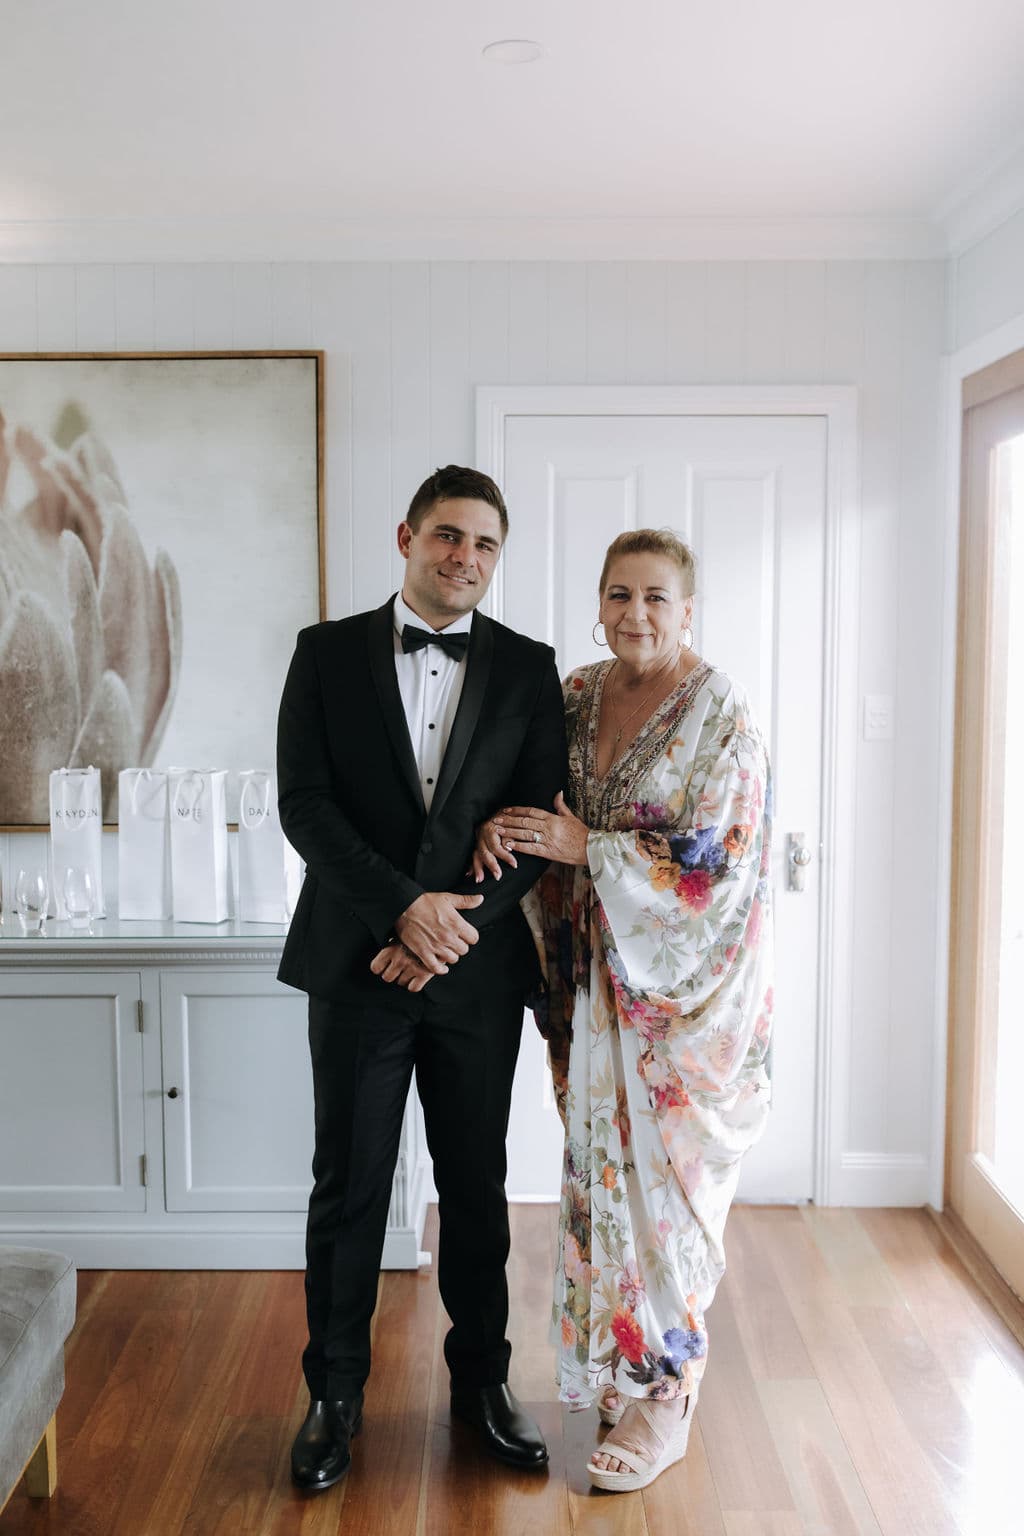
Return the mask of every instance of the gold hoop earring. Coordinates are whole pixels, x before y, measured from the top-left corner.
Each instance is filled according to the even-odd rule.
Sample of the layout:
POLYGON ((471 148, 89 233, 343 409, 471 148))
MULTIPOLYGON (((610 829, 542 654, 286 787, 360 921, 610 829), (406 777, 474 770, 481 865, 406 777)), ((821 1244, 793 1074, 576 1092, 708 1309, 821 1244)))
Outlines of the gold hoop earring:
POLYGON ((592 637, 595 645, 604 646, 609 646, 606 636, 604 640, 598 640, 596 634, 596 630, 599 625, 606 629, 602 621, 596 621, 592 628, 592 637))
POLYGON ((692 650, 693 644, 693 632, 692 627, 686 626, 681 633, 682 643, 687 650, 692 650), (689 638, 685 638, 687 635, 689 638))

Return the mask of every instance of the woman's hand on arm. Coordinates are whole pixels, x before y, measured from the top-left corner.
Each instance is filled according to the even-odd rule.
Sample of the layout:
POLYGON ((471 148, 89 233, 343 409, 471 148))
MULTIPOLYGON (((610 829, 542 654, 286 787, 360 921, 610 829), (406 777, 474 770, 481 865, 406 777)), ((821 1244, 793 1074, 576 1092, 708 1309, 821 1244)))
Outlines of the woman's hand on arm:
POLYGON ((496 881, 502 878, 501 864, 505 863, 514 869, 519 867, 514 854, 507 850, 493 818, 480 825, 468 873, 480 884, 488 872, 496 881))
POLYGON ((584 866, 588 863, 587 842, 590 829, 569 810, 565 803, 563 794, 560 790, 554 801, 556 812, 552 814, 535 807, 511 806, 497 812, 491 821, 506 852, 528 854, 557 863, 584 866))

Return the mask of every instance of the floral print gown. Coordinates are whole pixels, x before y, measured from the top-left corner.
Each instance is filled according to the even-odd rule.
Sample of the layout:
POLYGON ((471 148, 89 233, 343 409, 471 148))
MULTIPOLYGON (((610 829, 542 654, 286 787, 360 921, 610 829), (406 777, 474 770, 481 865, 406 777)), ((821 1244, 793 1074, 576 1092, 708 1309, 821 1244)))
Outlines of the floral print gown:
POLYGON ((599 779, 595 765, 601 697, 613 661, 572 672, 564 685, 570 750, 569 805, 589 827, 588 867, 551 866, 525 905, 543 952, 548 985, 535 1010, 549 1048, 566 1138, 553 1318, 561 1400, 583 1406, 610 1383, 624 1396, 676 1397, 698 1386, 708 1356, 705 1314, 724 1270, 723 1231, 744 1154, 762 1132, 769 1104, 768 1053, 772 1017, 770 890, 771 786, 764 743, 741 690, 702 661, 652 715, 623 756, 599 779))

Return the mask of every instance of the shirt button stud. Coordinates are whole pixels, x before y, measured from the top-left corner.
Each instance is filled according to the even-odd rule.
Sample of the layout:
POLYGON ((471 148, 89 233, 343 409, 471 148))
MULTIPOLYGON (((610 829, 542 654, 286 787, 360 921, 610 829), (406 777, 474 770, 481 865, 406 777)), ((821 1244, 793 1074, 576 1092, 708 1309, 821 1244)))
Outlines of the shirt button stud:
POLYGON ((429 785, 433 785, 434 781, 432 777, 428 777, 425 782, 429 785))
POLYGON ((429 723, 428 725, 428 729, 433 730, 435 729, 435 724, 433 723, 429 723))

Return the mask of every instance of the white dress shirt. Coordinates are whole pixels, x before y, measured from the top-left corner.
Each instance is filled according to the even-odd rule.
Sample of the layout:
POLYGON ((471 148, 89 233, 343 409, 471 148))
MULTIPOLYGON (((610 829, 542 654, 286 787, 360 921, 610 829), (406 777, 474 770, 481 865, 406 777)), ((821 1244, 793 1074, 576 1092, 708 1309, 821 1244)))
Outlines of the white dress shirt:
MULTIPOLYGON (((401 632, 405 624, 430 632, 434 628, 407 606, 399 592, 394 601, 394 637, 396 673, 413 751, 419 772, 425 806, 429 812, 464 682, 466 659, 455 660, 433 643, 409 654, 402 651, 401 632)), ((468 613, 443 628, 444 635, 470 632, 474 614, 468 613)))

